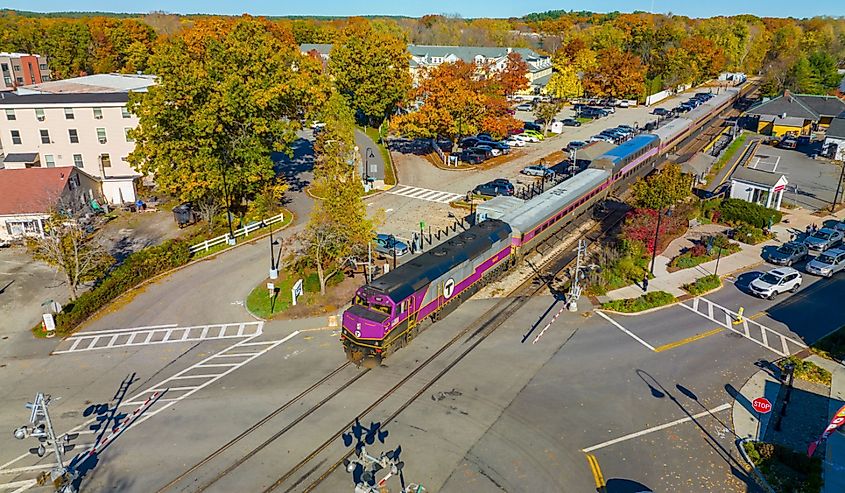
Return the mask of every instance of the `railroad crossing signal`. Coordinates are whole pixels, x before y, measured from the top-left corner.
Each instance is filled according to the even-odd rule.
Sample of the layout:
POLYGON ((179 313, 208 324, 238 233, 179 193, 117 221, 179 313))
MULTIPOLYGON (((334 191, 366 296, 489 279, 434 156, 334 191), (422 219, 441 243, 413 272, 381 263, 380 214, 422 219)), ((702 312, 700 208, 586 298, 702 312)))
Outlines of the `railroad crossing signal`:
POLYGON ((381 422, 371 422, 369 427, 362 426, 357 418, 350 432, 343 433, 342 438, 347 447, 354 445, 354 457, 345 459, 343 463, 347 471, 353 475, 353 481, 355 485, 355 493, 381 493, 388 480, 393 476, 399 476, 402 493, 422 493, 426 491, 424 487, 413 483, 406 486, 403 472, 404 462, 400 460, 401 447, 381 453, 378 457, 367 454, 366 445, 372 445, 377 441, 384 443, 389 431, 382 429, 381 422), (387 475, 377 480, 377 473, 383 469, 387 471, 387 475))

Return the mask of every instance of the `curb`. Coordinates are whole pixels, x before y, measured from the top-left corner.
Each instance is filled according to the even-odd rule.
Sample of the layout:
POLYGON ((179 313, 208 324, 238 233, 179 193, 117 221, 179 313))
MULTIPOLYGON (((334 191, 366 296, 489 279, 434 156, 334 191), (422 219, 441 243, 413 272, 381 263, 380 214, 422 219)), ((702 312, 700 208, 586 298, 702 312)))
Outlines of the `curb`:
MULTIPOLYGON (((267 232, 236 244, 230 247, 208 255, 201 258, 192 260, 185 264, 161 273, 143 281, 118 296, 97 310, 84 320, 72 331, 60 340, 64 340, 82 329, 85 325, 99 316, 113 305, 128 296, 132 295, 138 290, 150 284, 192 265, 217 258, 221 254, 231 251, 241 246, 254 243, 259 240, 269 237, 271 233, 267 232)), ((286 225, 274 231, 275 232, 282 231, 293 225, 296 220, 296 215, 292 211, 288 210, 292 217, 291 221, 286 225)))
POLYGON ((754 474, 755 478, 760 486, 767 490, 768 493, 776 493, 774 489, 770 486, 757 467, 753 463, 748 456, 744 448, 744 444, 750 442, 755 441, 748 438, 741 438, 735 442, 739 450, 741 456, 746 462, 754 474))

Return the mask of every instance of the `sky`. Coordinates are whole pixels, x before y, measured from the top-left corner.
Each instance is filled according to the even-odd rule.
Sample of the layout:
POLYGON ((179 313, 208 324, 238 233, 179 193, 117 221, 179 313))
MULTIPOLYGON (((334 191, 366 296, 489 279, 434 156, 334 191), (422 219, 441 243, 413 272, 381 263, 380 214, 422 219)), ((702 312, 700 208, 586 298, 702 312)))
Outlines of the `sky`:
POLYGON ((345 16, 354 15, 401 15, 417 17, 434 13, 457 14, 463 17, 493 17, 497 18, 520 17, 528 13, 559 9, 604 12, 617 11, 628 12, 636 10, 678 14, 694 17, 709 17, 719 15, 751 14, 774 17, 811 17, 819 15, 845 16, 845 0, 818 0, 806 1, 782 0, 714 0, 702 1, 680 0, 604 0, 585 2, 566 0, 373 0, 322 0, 316 3, 297 0, 253 0, 246 5, 244 1, 198 0, 124 0, 118 2, 111 0, 76 0, 70 3, 65 0, 41 0, 37 2, 30 0, 5 0, 0 7, 43 12, 74 10, 80 11, 131 12, 147 12, 155 10, 177 13, 199 13, 235 15, 245 13, 270 16, 293 15, 345 16))

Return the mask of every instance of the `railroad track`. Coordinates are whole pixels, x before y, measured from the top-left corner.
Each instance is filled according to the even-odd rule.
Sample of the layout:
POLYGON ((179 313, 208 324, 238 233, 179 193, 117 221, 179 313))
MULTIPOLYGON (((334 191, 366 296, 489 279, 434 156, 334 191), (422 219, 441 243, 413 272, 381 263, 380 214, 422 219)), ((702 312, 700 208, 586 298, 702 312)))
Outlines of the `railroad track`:
MULTIPOLYGON (((558 272, 564 269, 574 261, 575 255, 569 248, 552 256, 542 267, 545 270, 551 267, 553 274, 549 276, 531 276, 521 283, 508 297, 503 299, 466 327, 396 384, 385 392, 366 409, 351 420, 290 469, 275 480, 263 493, 275 491, 293 477, 298 472, 339 439, 342 433, 346 432, 356 420, 364 420, 369 413, 404 386, 415 376, 432 363, 449 348, 468 334, 473 341, 453 359, 449 362, 390 414, 385 418, 379 419, 384 428, 434 385, 524 305, 527 300, 541 292, 558 272)), ((350 456, 353 452, 346 452, 318 477, 304 488, 299 488, 313 470, 307 471, 284 491, 299 491, 310 492, 320 484, 350 456)), ((621 221, 625 214, 625 209, 616 209, 611 211, 586 232, 583 236, 594 241, 621 221)))
MULTIPOLYGON (((260 420, 186 470, 178 476, 159 489, 157 493, 162 493, 172 489, 210 462, 240 442, 279 415, 323 385, 346 368, 351 366, 351 362, 347 361, 295 396, 265 416, 260 420)), ((313 413, 341 391, 365 375, 370 370, 364 370, 354 376, 336 390, 323 399, 280 431, 275 435, 275 439, 307 416, 313 413)), ((215 482, 254 455, 269 443, 265 440, 262 446, 256 447, 246 456, 241 457, 226 469, 224 473, 219 473, 211 483, 215 482)), ((199 491, 206 489, 206 484, 199 491)))

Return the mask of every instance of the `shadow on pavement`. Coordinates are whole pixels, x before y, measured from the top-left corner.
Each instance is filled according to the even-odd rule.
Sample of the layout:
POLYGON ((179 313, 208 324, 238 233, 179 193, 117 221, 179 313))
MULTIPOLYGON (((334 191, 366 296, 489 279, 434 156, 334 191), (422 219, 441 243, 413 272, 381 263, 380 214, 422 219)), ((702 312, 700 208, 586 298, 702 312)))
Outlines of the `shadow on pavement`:
POLYGON ((638 482, 626 479, 612 478, 606 482, 605 493, 650 493, 654 490, 638 482))
POLYGON ((299 138, 290 145, 294 156, 290 157, 283 153, 277 152, 273 153, 271 157, 276 164, 275 168, 277 173, 281 175, 289 186, 289 190, 293 192, 298 192, 304 190, 310 183, 310 178, 302 175, 310 174, 313 170, 314 166, 314 151, 312 142, 304 138, 299 138))
MULTIPOLYGON (((845 279, 839 274, 830 279, 823 279, 799 290, 796 294, 778 303, 767 310, 767 317, 784 324, 803 340, 805 344, 809 345, 845 324, 845 311, 832 308, 841 303, 841 294, 845 288, 845 279)), ((804 273, 805 279, 809 274, 804 273)))

